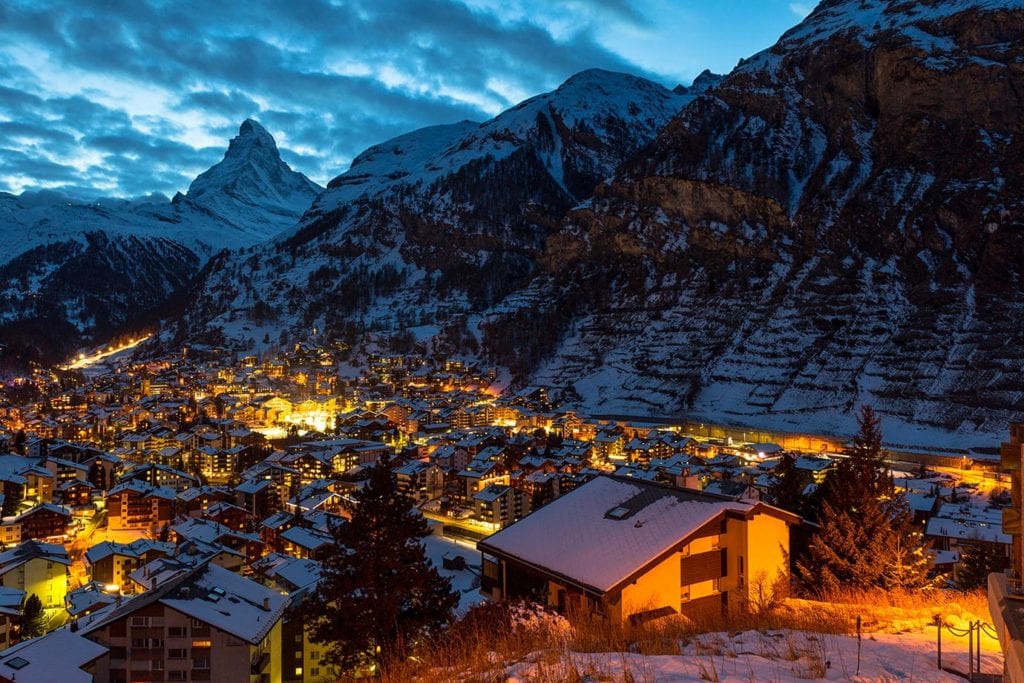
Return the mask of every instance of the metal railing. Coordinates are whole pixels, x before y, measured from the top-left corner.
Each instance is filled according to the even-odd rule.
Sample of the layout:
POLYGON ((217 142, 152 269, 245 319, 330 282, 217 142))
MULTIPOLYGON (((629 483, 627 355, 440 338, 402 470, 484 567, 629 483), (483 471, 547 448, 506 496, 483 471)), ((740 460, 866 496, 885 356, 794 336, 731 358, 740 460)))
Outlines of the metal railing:
POLYGON ((982 672, 982 662, 981 658, 982 644, 982 634, 986 635, 998 642, 998 633, 992 625, 977 619, 969 623, 967 628, 956 628, 945 623, 941 618, 937 618, 937 666, 940 670, 972 680, 976 680, 983 676, 991 676, 995 680, 1000 680, 1002 672, 998 674, 982 672), (947 631, 950 635, 957 639, 966 637, 968 641, 968 671, 964 672, 952 667, 944 666, 942 662, 942 638, 943 630, 947 631))

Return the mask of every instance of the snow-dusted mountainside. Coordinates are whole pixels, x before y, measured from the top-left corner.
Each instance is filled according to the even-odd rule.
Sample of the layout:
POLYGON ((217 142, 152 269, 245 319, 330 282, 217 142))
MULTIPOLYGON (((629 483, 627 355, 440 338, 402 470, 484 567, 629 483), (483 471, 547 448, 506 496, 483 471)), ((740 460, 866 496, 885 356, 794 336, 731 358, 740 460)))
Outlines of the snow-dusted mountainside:
MULTIPOLYGON (((1024 150, 1019 82, 1024 74, 1024 4, 1017 0, 828 0, 771 48, 745 61, 718 86, 696 99, 580 211, 547 244, 548 279, 534 282, 534 297, 518 297, 530 320, 546 316, 558 331, 513 356, 530 381, 568 386, 588 410, 599 413, 674 415, 683 412, 712 420, 793 430, 852 433, 852 409, 866 401, 887 415, 887 430, 892 442, 934 446, 991 445, 1024 410, 1023 268, 1024 150)), ((525 313, 499 322, 494 336, 509 336, 525 313)))
POLYGON ((346 173, 334 179, 294 229, 267 245, 241 252, 210 275, 184 323, 193 341, 205 332, 222 330, 228 338, 255 343, 316 329, 330 335, 352 336, 365 331, 393 332, 417 326, 425 334, 460 320, 463 314, 485 308, 526 284, 536 269, 536 258, 568 209, 587 199, 597 184, 611 176, 622 161, 643 148, 696 95, 678 94, 639 77, 593 69, 575 75, 556 90, 525 101, 485 123, 464 122, 418 130, 376 146, 359 155, 346 173))
POLYGON ((425 339, 435 351, 469 353, 507 368, 516 381, 556 385, 591 414, 699 416, 711 421, 832 434, 852 433, 854 408, 868 401, 884 414, 890 442, 914 446, 991 446, 1024 411, 1024 335, 1017 321, 1024 312, 1024 148, 1019 87, 1024 70, 1024 0, 826 0, 771 48, 749 58, 723 80, 707 74, 690 87, 670 91, 636 77, 591 70, 482 124, 467 122, 417 131, 369 149, 329 186, 295 227, 271 243, 226 258, 205 279, 188 313, 163 341, 233 341, 248 349, 309 333, 355 340, 390 338, 394 349, 425 339))
POLYGON ((235 249, 261 242, 293 225, 322 189, 281 161, 273 138, 255 121, 245 121, 222 161, 198 177, 186 195, 176 195, 172 201, 158 196, 134 201, 105 199, 85 204, 49 191, 16 196, 0 192, 0 348, 0 362, 35 357, 53 360, 73 350, 80 342, 101 339, 133 321, 149 318, 170 294, 190 281, 212 255, 224 249, 235 249))
POLYGON ((135 200, 102 199, 92 202, 76 201, 51 191, 29 192, 19 196, 0 192, 0 265, 33 247, 70 240, 85 242, 83 234, 100 231, 110 236, 130 236, 142 239, 159 238, 172 240, 205 257, 222 249, 236 249, 264 241, 291 227, 310 206, 322 189, 303 175, 292 170, 281 160, 274 139, 257 123, 248 119, 241 125, 239 135, 232 140, 223 160, 196 178, 186 195, 177 194, 171 201, 158 196, 135 200))
POLYGON ((235 248, 261 241, 293 226, 323 189, 302 174, 294 171, 280 157, 274 138, 254 120, 246 120, 241 124, 238 136, 232 139, 223 160, 198 176, 191 185, 183 201, 177 197, 179 205, 190 203, 214 214, 242 233, 252 235, 242 243, 222 246, 235 248))

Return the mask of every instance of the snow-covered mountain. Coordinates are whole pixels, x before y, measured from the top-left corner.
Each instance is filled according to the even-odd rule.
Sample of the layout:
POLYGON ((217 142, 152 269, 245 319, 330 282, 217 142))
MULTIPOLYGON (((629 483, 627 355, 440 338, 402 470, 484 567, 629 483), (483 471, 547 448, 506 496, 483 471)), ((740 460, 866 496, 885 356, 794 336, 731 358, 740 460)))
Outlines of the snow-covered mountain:
POLYGON ((170 239, 201 255, 207 256, 223 249, 235 249, 261 242, 294 225, 322 189, 303 175, 292 170, 280 157, 273 137, 255 121, 247 120, 241 124, 239 134, 231 142, 223 160, 197 177, 186 195, 178 194, 171 200, 158 196, 133 200, 101 199, 91 202, 74 200, 52 191, 28 192, 18 196, 0 192, 0 265, 32 248, 71 239, 84 243, 84 234, 101 231, 109 235, 170 239))
POLYGON ((589 413, 694 417, 773 429, 851 434, 855 408, 866 401, 885 415, 888 440, 912 446, 991 446, 1024 411, 1024 335, 1018 322, 1024 311, 1024 154, 1018 86, 1024 62, 1024 0, 826 0, 772 47, 744 61, 723 80, 709 74, 674 92, 636 77, 591 70, 484 123, 465 122, 419 130, 369 149, 326 189, 296 225, 271 242, 222 258, 197 287, 192 306, 162 343, 206 341, 256 349, 290 337, 315 335, 405 348, 418 339, 437 352, 474 355, 507 368, 514 381, 555 385, 589 413))
MULTIPOLYGON (((1023 263, 1024 153, 1018 88, 1024 60, 1024 4, 1016 0, 827 0, 769 49, 746 60, 720 84, 694 101, 581 210, 548 243, 549 279, 534 284, 535 296, 519 298, 531 319, 548 318, 558 331, 510 353, 531 381, 565 385, 593 413, 695 415, 711 420, 797 431, 852 433, 854 407, 868 401, 886 415, 887 432, 894 443, 938 446, 992 445, 1024 410, 1024 339, 1018 321, 1024 312, 1023 263)), ((519 322, 513 315, 495 331, 496 338, 513 333, 519 322)))
POLYGON ((176 198, 179 204, 192 204, 214 214, 242 233, 253 235, 242 244, 224 245, 234 248, 265 240, 294 225, 297 220, 310 206, 323 189, 302 174, 294 171, 281 159, 274 138, 254 120, 246 120, 241 124, 238 136, 232 139, 223 160, 198 176, 193 182, 184 198, 176 198))
POLYGON ((177 194, 171 201, 158 196, 137 200, 102 199, 87 203, 70 199, 53 192, 30 192, 17 196, 0 192, 0 347, 0 363, 31 357, 52 360, 65 356, 82 342, 99 341, 133 321, 153 318, 171 293, 187 285, 211 256, 224 249, 235 249, 261 242, 293 225, 322 189, 282 162, 272 137, 254 121, 245 121, 220 162, 197 178, 186 195, 177 194))
POLYGON ((467 121, 415 131, 368 149, 354 160, 349 170, 332 181, 295 228, 269 244, 241 252, 211 274, 186 321, 193 340, 210 330, 256 345, 291 333, 304 334, 315 328, 329 335, 352 336, 368 330, 390 332, 418 328, 415 333, 430 334, 498 301, 529 282, 548 235, 557 228, 568 209, 589 198, 595 186, 612 175, 621 162, 644 147, 695 95, 675 93, 644 78, 592 69, 575 75, 554 91, 527 100, 483 124, 467 121))

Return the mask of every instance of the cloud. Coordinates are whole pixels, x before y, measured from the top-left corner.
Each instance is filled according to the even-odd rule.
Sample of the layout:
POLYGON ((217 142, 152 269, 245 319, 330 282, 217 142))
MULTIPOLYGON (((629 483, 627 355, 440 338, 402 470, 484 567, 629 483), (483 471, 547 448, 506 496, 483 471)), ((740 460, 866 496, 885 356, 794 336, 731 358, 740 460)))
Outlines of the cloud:
POLYGON ((25 0, 0 2, 0 155, 0 190, 17 191, 63 184, 129 196, 157 191, 170 195, 218 159, 243 118, 256 117, 276 136, 285 160, 321 183, 344 171, 352 158, 371 145, 422 126, 465 120, 485 120, 529 94, 551 89, 579 70, 594 67, 651 75, 602 45, 596 31, 611 21, 645 27, 649 20, 627 0, 575 0, 562 4, 444 0, 414 6, 402 0, 375 0, 283 2, 255 0, 240 8, 226 3, 169 3, 128 0, 64 2, 46 8, 25 0))

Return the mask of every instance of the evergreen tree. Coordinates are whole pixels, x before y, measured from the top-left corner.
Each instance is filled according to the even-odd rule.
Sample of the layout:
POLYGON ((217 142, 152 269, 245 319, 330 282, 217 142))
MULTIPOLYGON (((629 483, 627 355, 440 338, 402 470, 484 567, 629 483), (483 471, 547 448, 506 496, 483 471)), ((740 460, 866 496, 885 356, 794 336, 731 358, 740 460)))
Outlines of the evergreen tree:
POLYGON ((978 543, 964 544, 960 561, 956 571, 956 583, 962 589, 967 590, 987 586, 988 577, 990 573, 1005 571, 1010 564, 1005 552, 989 543, 982 542, 978 543))
POLYGON ((869 405, 863 405, 858 416, 859 432, 854 438, 851 446, 845 449, 846 458, 838 460, 835 469, 829 476, 822 486, 822 500, 830 502, 835 509, 856 511, 862 502, 871 499, 892 497, 894 489, 889 463, 889 454, 882 444, 881 422, 869 405))
POLYGON ((410 498, 398 491, 390 459, 384 459, 372 470, 366 485, 355 493, 351 521, 334 526, 332 530, 335 546, 323 562, 322 576, 317 593, 309 602, 310 623, 314 642, 328 643, 326 660, 348 671, 371 664, 383 670, 407 657, 413 646, 424 636, 450 622, 459 597, 451 589, 449 580, 439 575, 426 556, 421 539, 430 534, 425 521, 415 509, 410 498))
POLYGON ((19 634, 21 639, 24 640, 41 636, 45 634, 48 623, 40 598, 33 592, 25 602, 19 622, 19 634))
POLYGON ((905 499, 905 495, 901 493, 882 503, 889 520, 889 525, 884 536, 886 541, 879 560, 883 568, 880 585, 888 590, 897 589, 914 589, 921 588, 928 584, 928 575, 931 564, 928 551, 931 544, 925 541, 921 530, 913 519, 913 513, 905 499))
POLYGON ((769 491, 770 502, 776 506, 794 513, 804 515, 807 505, 807 501, 803 493, 807 483, 806 478, 796 467, 796 457, 786 451, 773 472, 774 481, 769 491))
POLYGON ((926 584, 928 569, 927 544, 922 542, 922 535, 914 524, 911 511, 902 494, 895 491, 888 465, 888 454, 882 446, 880 422, 869 406, 864 406, 858 418, 860 430, 847 454, 821 488, 820 527, 812 539, 806 555, 797 561, 798 575, 805 585, 813 591, 827 594, 843 587, 917 588, 926 584))

